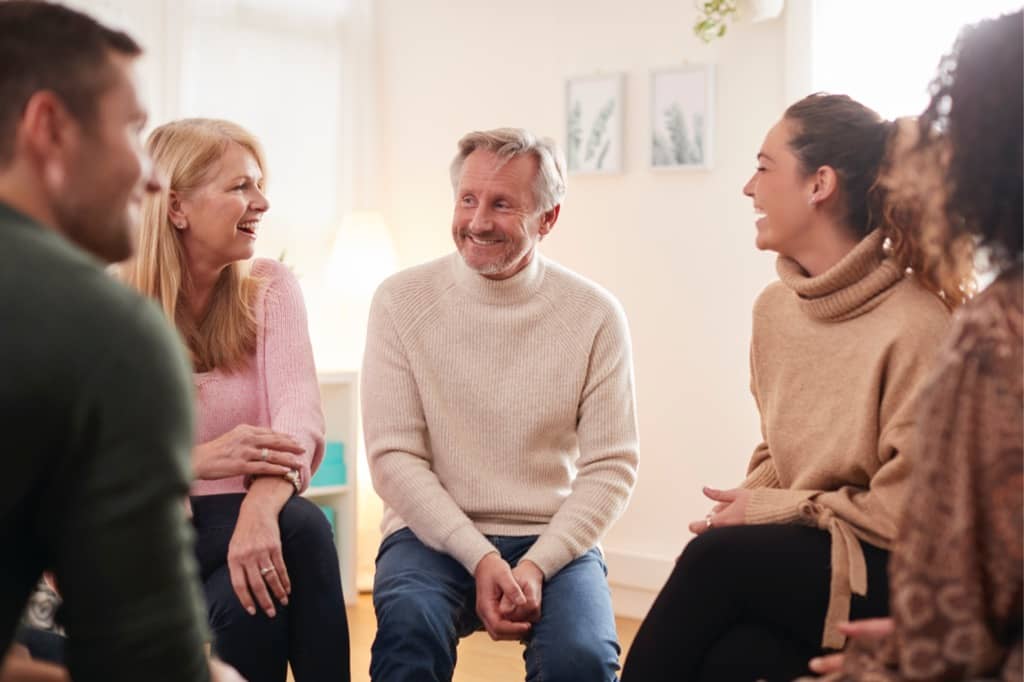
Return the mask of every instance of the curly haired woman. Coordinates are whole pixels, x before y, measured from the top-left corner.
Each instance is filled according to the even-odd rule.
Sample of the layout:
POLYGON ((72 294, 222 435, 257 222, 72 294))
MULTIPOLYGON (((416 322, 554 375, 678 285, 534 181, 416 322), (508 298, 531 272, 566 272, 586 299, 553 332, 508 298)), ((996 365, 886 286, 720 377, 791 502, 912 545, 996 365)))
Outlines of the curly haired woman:
POLYGON ((891 620, 854 622, 844 629, 856 639, 844 658, 821 659, 811 664, 819 673, 842 665, 834 680, 945 680, 984 679, 1021 680, 1024 676, 1022 653, 1022 608, 1024 547, 1024 280, 1022 274, 1024 103, 1024 15, 1021 11, 965 28, 950 55, 943 59, 932 87, 933 98, 917 124, 904 131, 902 152, 886 181, 895 193, 914 197, 925 207, 922 241, 933 246, 932 267, 959 275, 969 291, 973 253, 977 244, 997 276, 994 282, 961 309, 940 352, 934 374, 923 395, 924 408, 918 420, 920 440, 906 504, 890 566, 891 620))

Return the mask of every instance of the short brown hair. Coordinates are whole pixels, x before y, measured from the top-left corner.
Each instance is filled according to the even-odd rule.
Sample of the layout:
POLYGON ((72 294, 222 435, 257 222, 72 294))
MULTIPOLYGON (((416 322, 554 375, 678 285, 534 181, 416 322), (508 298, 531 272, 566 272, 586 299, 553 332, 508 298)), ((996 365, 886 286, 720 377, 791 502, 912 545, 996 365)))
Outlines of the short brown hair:
POLYGON ((0 167, 9 163, 14 153, 14 139, 18 121, 33 94, 42 90, 49 90, 55 93, 74 116, 84 123, 91 123, 95 113, 97 99, 109 85, 109 55, 111 51, 129 56, 139 56, 142 52, 140 46, 126 33, 107 28, 88 16, 60 5, 39 0, 0 0, 0 167))

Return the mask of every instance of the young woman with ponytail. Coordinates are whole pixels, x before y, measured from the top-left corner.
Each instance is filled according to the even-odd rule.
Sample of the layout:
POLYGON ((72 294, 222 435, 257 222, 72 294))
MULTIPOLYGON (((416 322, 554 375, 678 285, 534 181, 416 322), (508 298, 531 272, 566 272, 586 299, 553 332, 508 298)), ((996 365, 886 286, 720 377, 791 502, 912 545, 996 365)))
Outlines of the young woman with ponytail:
POLYGON ((754 303, 751 351, 751 388, 761 416, 762 441, 754 450, 745 479, 731 490, 703 489, 715 504, 706 517, 689 525, 698 537, 688 544, 638 632, 625 666, 622 682, 670 680, 790 680, 806 671, 809 658, 845 644, 837 624, 848 619, 882 616, 888 612, 887 559, 905 494, 919 389, 952 308, 964 299, 956 283, 917 266, 926 260, 910 228, 918 213, 913 203, 895 206, 878 180, 895 126, 848 96, 815 94, 794 103, 767 135, 757 157, 757 170, 742 190, 755 204, 757 248, 776 252, 779 280, 766 288, 754 303))

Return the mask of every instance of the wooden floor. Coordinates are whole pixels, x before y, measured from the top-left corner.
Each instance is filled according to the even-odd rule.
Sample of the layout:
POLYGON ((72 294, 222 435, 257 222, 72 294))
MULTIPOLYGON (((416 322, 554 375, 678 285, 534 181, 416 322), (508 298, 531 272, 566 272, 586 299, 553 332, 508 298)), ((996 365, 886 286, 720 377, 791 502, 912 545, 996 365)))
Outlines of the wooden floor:
MULTIPOLYGON (((453 682, 520 682, 525 676, 521 645, 514 642, 493 642, 485 632, 478 632, 461 641, 458 651, 458 663, 453 682)), ((376 624, 370 595, 360 595, 358 604, 348 609, 351 648, 352 682, 368 682, 370 648, 374 637, 376 624)), ((624 657, 635 635, 640 621, 628 619, 617 619, 617 627, 624 657)))

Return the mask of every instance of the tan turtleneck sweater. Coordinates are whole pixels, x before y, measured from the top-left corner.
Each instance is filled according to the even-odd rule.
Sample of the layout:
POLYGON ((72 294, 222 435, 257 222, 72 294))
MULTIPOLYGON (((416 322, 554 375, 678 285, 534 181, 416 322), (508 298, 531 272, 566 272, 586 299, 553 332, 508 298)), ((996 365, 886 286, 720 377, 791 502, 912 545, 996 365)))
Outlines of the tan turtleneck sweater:
POLYGON ((382 527, 384 537, 407 525, 424 544, 455 557, 471 574, 482 556, 496 549, 484 535, 540 535, 526 555, 549 578, 592 547, 624 509, 636 479, 638 447, 631 348, 625 316, 618 302, 605 290, 537 254, 524 270, 505 281, 491 281, 468 268, 457 253, 393 275, 380 286, 372 303, 362 375, 362 409, 368 459, 374 484, 385 505, 382 527))
POLYGON ((859 539, 888 550, 894 537, 907 486, 908 452, 914 448, 914 426, 919 392, 937 344, 946 330, 950 315, 941 300, 884 257, 882 234, 875 230, 837 264, 818 277, 808 277, 796 262, 780 256, 777 266, 780 281, 768 286, 754 305, 751 353, 751 387, 761 415, 763 441, 754 451, 743 486, 752 489, 746 515, 747 523, 801 523, 829 531, 832 538, 832 584, 822 646, 839 649, 846 640, 835 625, 848 618, 851 592, 864 596, 869 588, 859 539))

